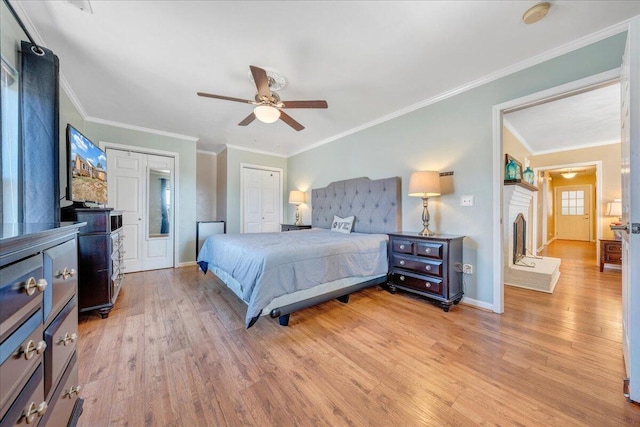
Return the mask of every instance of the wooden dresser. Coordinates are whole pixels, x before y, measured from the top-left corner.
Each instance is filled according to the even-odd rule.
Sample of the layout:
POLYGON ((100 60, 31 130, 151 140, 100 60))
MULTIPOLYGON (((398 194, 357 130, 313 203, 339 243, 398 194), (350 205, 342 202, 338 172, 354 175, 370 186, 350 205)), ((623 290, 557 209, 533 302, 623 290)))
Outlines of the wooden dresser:
POLYGON ((622 249, 620 240, 600 240, 600 272, 603 272, 605 264, 612 264, 621 265, 622 261, 622 249))
POLYGON ((80 278, 78 294, 79 300, 79 311, 97 310, 103 318, 107 317, 114 306, 124 278, 123 253, 122 212, 107 208, 62 208, 62 220, 84 222, 87 224, 79 229, 78 251, 80 278))
POLYGON ((310 229, 313 227, 310 225, 305 225, 285 224, 281 224, 281 230, 282 232, 300 230, 310 229))
POLYGON ((462 268, 463 236, 439 235, 428 237, 420 236, 415 232, 389 233, 389 273, 388 284, 390 291, 394 294, 397 288, 427 297, 439 303, 445 312, 449 311, 451 305, 458 304, 463 297, 462 268))
POLYGON ((1 225, 0 254, 0 427, 19 425, 60 426, 75 425, 82 411, 82 401, 79 397, 78 372, 76 351, 78 336, 77 300, 76 295, 78 279, 77 248, 76 236, 81 225, 59 223, 55 224, 5 224, 1 225))

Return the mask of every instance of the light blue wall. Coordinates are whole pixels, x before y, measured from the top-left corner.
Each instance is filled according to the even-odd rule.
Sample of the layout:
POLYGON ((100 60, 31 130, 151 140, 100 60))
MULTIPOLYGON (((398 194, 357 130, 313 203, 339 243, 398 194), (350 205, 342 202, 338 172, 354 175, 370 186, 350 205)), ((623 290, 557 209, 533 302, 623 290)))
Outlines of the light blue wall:
POLYGON ((239 233, 241 228, 240 202, 241 188, 240 184, 241 178, 241 172, 240 168, 243 163, 248 164, 278 168, 283 169, 283 190, 286 195, 287 171, 287 159, 285 158, 258 153, 235 149, 229 147, 226 151, 226 209, 227 233, 239 233))
POLYGON ((179 153, 179 200, 176 200, 176 207, 179 211, 179 237, 177 258, 179 263, 191 262, 195 261, 196 207, 196 143, 192 141, 101 124, 86 121, 84 135, 97 144, 101 142, 108 142, 122 144, 131 146, 175 152, 179 153))
POLYGON ((624 48, 626 34, 620 34, 505 77, 384 123, 292 157, 288 161, 288 188, 305 190, 324 186, 332 181, 368 175, 371 179, 395 176, 402 177, 403 201, 403 229, 414 231, 421 230, 421 199, 406 196, 409 175, 414 171, 423 170, 454 171, 454 177, 442 179, 446 194, 430 200, 431 228, 440 233, 465 235, 464 248, 464 262, 474 264, 474 274, 465 277, 465 293, 471 298, 488 303, 493 302, 492 279, 493 227, 501 227, 492 223, 492 183, 493 148, 492 107, 498 104, 546 89, 619 67, 624 48), (461 195, 475 195, 474 207, 460 207, 461 195))

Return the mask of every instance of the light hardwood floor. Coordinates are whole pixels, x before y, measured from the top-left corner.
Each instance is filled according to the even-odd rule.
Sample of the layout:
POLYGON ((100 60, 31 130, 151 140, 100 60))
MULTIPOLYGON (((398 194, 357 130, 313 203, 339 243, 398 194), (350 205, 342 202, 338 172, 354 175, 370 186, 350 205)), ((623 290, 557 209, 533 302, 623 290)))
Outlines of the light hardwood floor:
POLYGON ((79 425, 94 427, 112 425, 145 426, 325 426, 520 425, 545 426, 562 425, 615 426, 640 424, 640 405, 627 403, 622 394, 623 364, 621 349, 620 271, 598 272, 592 243, 555 242, 546 250, 548 256, 562 256, 561 277, 553 295, 506 287, 505 314, 499 315, 460 304, 448 313, 416 297, 400 293, 393 295, 377 287, 354 294, 347 305, 334 301, 292 314, 289 327, 280 327, 274 319, 263 318, 247 331, 243 325, 245 306, 210 273, 204 275, 194 267, 128 274, 115 308, 105 321, 95 314, 80 316, 79 371, 85 402, 79 425))

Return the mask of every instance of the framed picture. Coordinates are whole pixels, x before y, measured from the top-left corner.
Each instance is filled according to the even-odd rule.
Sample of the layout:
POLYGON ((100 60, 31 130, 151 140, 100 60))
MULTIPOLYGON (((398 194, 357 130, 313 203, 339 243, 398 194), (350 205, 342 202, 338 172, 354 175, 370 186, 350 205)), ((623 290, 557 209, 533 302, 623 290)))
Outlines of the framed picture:
MULTIPOLYGON (((523 170, 522 168, 522 164, 518 161, 512 156, 508 154, 505 154, 505 172, 506 170, 506 165, 512 160, 517 166, 516 179, 521 180, 522 178, 522 174, 523 170)), ((508 180, 506 176, 506 172, 505 175, 505 180, 508 180)))

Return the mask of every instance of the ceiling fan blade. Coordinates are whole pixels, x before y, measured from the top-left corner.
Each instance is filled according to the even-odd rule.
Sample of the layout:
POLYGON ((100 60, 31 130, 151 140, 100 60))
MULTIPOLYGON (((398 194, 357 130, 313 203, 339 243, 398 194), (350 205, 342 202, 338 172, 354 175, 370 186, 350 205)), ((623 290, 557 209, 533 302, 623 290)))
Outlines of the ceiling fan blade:
POLYGON ((246 126, 255 120, 256 118, 255 114, 253 112, 249 115, 238 124, 240 126, 246 126))
POLYGON ((328 108, 327 102, 323 100, 310 100, 308 101, 282 101, 284 105, 282 108, 328 108))
POLYGON ((271 93, 269 86, 267 73, 264 69, 251 65, 250 68, 254 81, 258 90, 259 95, 269 97, 271 93))
POLYGON ((286 123, 297 131, 300 131, 304 129, 304 126, 302 125, 287 114, 284 111, 280 110, 280 119, 286 123))
POLYGON ((198 97, 199 96, 212 98, 226 100, 245 103, 249 103, 250 104, 254 102, 254 101, 237 98, 218 95, 210 94, 209 93, 197 92, 198 97))

